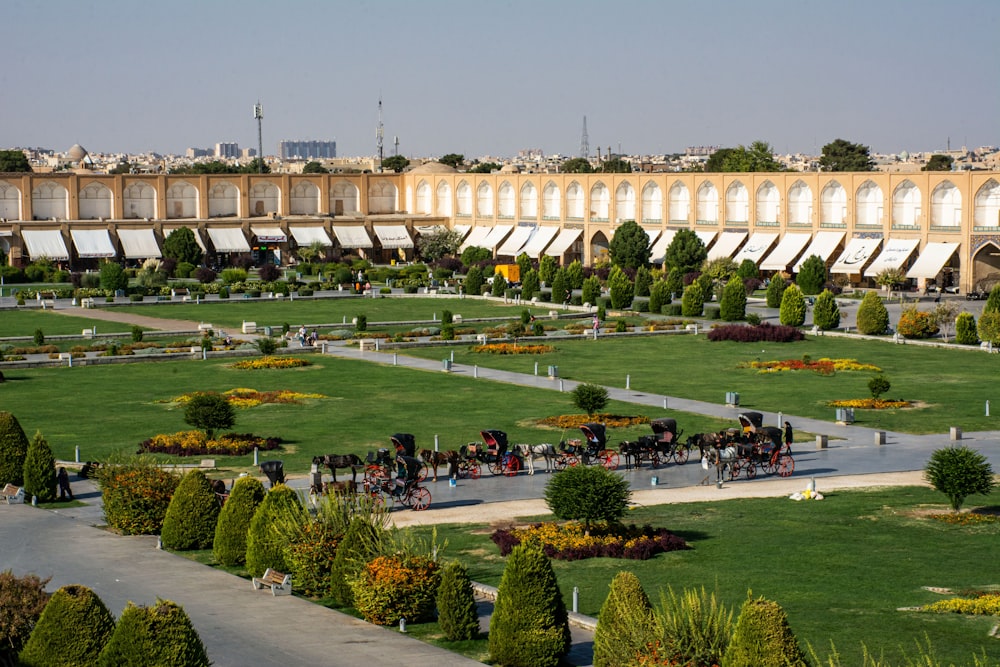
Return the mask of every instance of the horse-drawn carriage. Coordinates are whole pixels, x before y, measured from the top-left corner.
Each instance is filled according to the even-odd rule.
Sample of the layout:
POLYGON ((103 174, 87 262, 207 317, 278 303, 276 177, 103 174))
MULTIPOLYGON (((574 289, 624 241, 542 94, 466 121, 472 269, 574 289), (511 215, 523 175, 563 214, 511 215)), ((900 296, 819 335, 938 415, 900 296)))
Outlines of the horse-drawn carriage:
POLYGON ((521 458, 514 452, 508 450, 508 436, 504 431, 493 429, 479 431, 484 442, 480 443, 471 443, 465 446, 466 457, 481 464, 485 464, 493 475, 504 475, 510 477, 516 476, 522 467, 521 458))
POLYGON ((785 446, 782 441, 783 432, 779 427, 763 426, 763 414, 756 412, 747 412, 737 415, 742 429, 730 429, 725 432, 716 451, 716 463, 719 468, 719 478, 735 479, 742 476, 751 479, 756 478, 758 467, 766 474, 777 474, 783 477, 790 476, 794 470, 794 461, 789 447, 785 446))
POLYGON ((422 463, 416 458, 400 453, 396 457, 396 474, 386 479, 378 479, 368 487, 367 491, 375 501, 390 507, 397 502, 414 510, 420 511, 428 508, 432 499, 429 490, 420 485, 420 472, 423 468, 422 463))
POLYGON ((620 451, 626 462, 626 468, 630 468, 634 462, 636 467, 641 466, 644 460, 648 460, 655 469, 661 462, 666 463, 673 459, 676 464, 683 464, 688 461, 690 450, 689 444, 680 442, 680 437, 684 430, 678 431, 676 420, 671 418, 662 418, 650 421, 653 434, 640 436, 636 441, 625 441, 620 444, 620 451))
POLYGON ((580 464, 587 465, 601 465, 610 470, 617 469, 620 460, 618 452, 607 448, 606 425, 599 423, 587 423, 580 426, 584 439, 570 439, 559 442, 559 454, 554 463, 556 470, 563 470, 568 467, 574 467, 580 464))

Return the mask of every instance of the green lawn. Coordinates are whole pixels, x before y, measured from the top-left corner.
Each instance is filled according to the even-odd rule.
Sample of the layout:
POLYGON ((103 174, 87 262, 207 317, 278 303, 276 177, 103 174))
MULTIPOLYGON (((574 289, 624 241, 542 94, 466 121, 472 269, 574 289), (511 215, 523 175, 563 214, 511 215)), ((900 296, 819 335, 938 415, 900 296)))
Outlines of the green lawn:
POLYGON ((33 336, 36 329, 41 329, 45 335, 80 335, 83 330, 96 328, 99 333, 125 333, 131 331, 131 325, 56 313, 51 310, 33 309, 29 310, 13 309, 0 310, 0 337, 33 336))
MULTIPOLYGON (((723 601, 737 609, 749 592, 778 601, 788 613, 791 626, 802 644, 808 641, 825 657, 833 639, 845 665, 861 664, 861 642, 878 654, 884 651, 889 664, 904 664, 898 647, 914 655, 914 641, 929 638, 942 664, 971 665, 971 654, 986 648, 995 665, 1000 658, 1000 642, 987 636, 997 618, 899 612, 896 608, 917 606, 942 599, 922 586, 945 586, 957 591, 1000 585, 995 567, 987 566, 1000 534, 1000 523, 969 527, 951 526, 919 516, 916 511, 931 507, 946 511, 945 497, 925 488, 910 488, 829 493, 824 501, 793 502, 786 499, 750 499, 656 506, 633 510, 626 520, 666 527, 685 538, 694 550, 662 554, 648 561, 597 559, 570 562, 553 561, 567 605, 571 605, 573 587, 579 587, 581 613, 597 616, 612 577, 623 568, 635 572, 654 602, 668 585, 678 591, 695 586, 718 591, 723 601)), ((485 525, 452 525, 437 529, 448 541, 446 556, 463 560, 475 581, 498 586, 504 565, 485 525)), ((978 496, 970 498, 969 507, 984 500, 978 496)))
MULTIPOLYGON (((998 429, 998 416, 985 417, 985 400, 998 401, 995 378, 1000 370, 1000 356, 965 350, 951 350, 829 337, 810 337, 794 344, 710 342, 703 336, 675 335, 649 337, 589 340, 548 338, 542 342, 555 346, 554 353, 505 356, 471 352, 471 346, 455 347, 455 362, 533 374, 536 361, 543 370, 549 365, 558 365, 560 377, 624 388, 628 375, 632 390, 723 403, 727 391, 739 392, 742 407, 834 421, 835 409, 826 404, 831 400, 869 397, 867 383, 873 372, 839 372, 829 377, 803 371, 764 374, 739 365, 757 360, 849 358, 880 367, 893 386, 886 397, 917 401, 917 408, 900 410, 854 411, 858 425, 915 433, 947 432, 952 425, 967 431, 998 429)), ((441 357, 441 349, 406 349, 403 353, 434 359, 441 357)))

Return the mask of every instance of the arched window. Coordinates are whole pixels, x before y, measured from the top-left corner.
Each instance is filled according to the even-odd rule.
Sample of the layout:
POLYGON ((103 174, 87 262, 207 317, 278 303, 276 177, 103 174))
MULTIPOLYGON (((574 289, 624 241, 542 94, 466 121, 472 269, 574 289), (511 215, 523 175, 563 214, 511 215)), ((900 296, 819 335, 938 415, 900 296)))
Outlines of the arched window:
POLYGON ((436 214, 441 217, 451 217, 452 213, 451 185, 446 181, 442 180, 438 184, 436 190, 436 200, 437 198, 436 214))
POLYGON ((545 186, 543 190, 543 211, 542 213, 543 219, 552 220, 558 220, 560 217, 560 210, 561 206, 559 188, 553 181, 549 181, 545 186))
POLYGON ((515 194, 514 189, 509 182, 505 181, 501 185, 499 189, 499 217, 512 219, 515 214, 515 194))
POLYGON ((459 184, 456 189, 457 211, 457 216, 470 217, 472 214, 472 189, 468 182, 463 180, 459 184))
POLYGON ((230 217, 239 216, 239 205, 240 191, 235 185, 227 181, 214 183, 208 194, 209 204, 209 217, 230 217))
POLYGON ((908 178, 898 185, 893 194, 893 224, 906 227, 918 225, 921 213, 922 196, 919 189, 908 178))
POLYGON ((847 198, 846 191, 836 180, 831 180, 826 184, 821 192, 821 215, 820 220, 821 224, 829 224, 842 225, 846 224, 847 216, 847 198))
POLYGON ((726 222, 747 223, 749 220, 749 194, 747 188, 739 181, 734 181, 728 187, 726 193, 726 222))
POLYGON ((419 215, 429 215, 431 212, 431 187, 426 181, 422 180, 417 186, 416 190, 415 213, 419 215))
POLYGON ((166 195, 167 217, 172 219, 195 218, 199 216, 199 192, 194 186, 184 180, 172 184, 168 189, 166 195))
POLYGON ((299 181, 293 188, 290 194, 289 210, 292 215, 316 215, 319 211, 320 191, 317 185, 311 181, 299 181))
POLYGON ((642 220, 646 222, 662 222, 663 216, 663 201, 661 188, 654 182, 650 181, 643 187, 642 194, 642 220))
POLYGON ((608 189, 604 184, 599 182, 592 187, 591 191, 590 216, 592 220, 603 221, 607 221, 609 217, 610 203, 610 197, 608 189))
POLYGON ((881 225, 883 209, 883 194, 881 188, 871 180, 866 180, 858 189, 856 196, 856 209, 855 224, 860 225, 881 225))
POLYGON ((690 218, 691 199, 689 190, 686 185, 679 181, 675 181, 671 187, 668 194, 669 206, 669 219, 672 223, 681 222, 688 222, 690 218))
POLYGON ((772 182, 768 180, 763 183, 758 189, 756 195, 756 221, 764 223, 777 223, 780 212, 780 195, 777 189, 772 182))
POLYGON ((936 186, 931 195, 931 226, 952 227, 959 227, 961 223, 961 216, 962 198, 961 193, 955 185, 946 179, 936 186))
POLYGON ((714 223, 718 222, 719 195, 717 189, 714 184, 706 180, 699 187, 697 194, 697 220, 701 222, 714 223))
POLYGON ((567 218, 571 219, 582 220, 584 216, 585 208, 585 200, 584 193, 578 182, 574 181, 567 187, 566 197, 567 199, 567 218))
POLYGON ((621 182, 617 188, 615 196, 616 222, 620 223, 626 220, 636 220, 635 203, 635 190, 629 182, 621 182))
POLYGON ((991 177, 977 192, 974 203, 974 226, 979 227, 1000 227, 1000 183, 991 177))
POLYGON ((788 191, 788 223, 793 224, 804 225, 811 224, 812 220, 813 197, 811 189, 803 180, 796 180, 788 191))
POLYGON ((487 181, 482 181, 477 189, 477 199, 476 208, 478 217, 491 218, 494 216, 494 200, 493 189, 487 181))
POLYGON ((527 182, 521 187, 520 213, 520 217, 524 219, 537 219, 538 215, 538 193, 535 185, 531 182, 527 182))
POLYGON ((126 219, 156 218, 156 190, 145 182, 134 182, 127 185, 123 192, 123 214, 126 219))
POLYGON ((112 204, 113 194, 108 187, 100 183, 90 183, 79 192, 79 218, 83 220, 104 218, 109 220, 112 215, 112 204))

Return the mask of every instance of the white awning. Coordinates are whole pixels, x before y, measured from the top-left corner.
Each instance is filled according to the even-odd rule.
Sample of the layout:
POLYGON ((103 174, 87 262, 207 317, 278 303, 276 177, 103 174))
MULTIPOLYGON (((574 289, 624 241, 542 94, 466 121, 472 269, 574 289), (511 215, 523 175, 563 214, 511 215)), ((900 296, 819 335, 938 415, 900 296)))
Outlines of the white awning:
POLYGON ((250 247, 241 228, 224 228, 208 227, 206 230, 212 243, 216 252, 220 253, 243 252, 250 252, 250 247))
POLYGON ((518 254, 524 254, 533 259, 539 259, 544 250, 560 231, 558 227, 549 225, 544 225, 537 228, 526 244, 520 250, 518 254))
POLYGON ((694 232, 702 242, 705 247, 708 248, 716 236, 717 232, 713 230, 698 230, 694 232))
POLYGON ((492 230, 492 227, 482 226, 472 227, 471 231, 459 248, 460 253, 469 247, 485 247, 485 240, 492 230))
POLYGON ((107 229, 97 230, 70 230, 71 237, 79 258, 108 258, 118 256, 107 229))
POLYGON ((759 268, 763 270, 786 271, 810 241, 811 233, 786 233, 781 239, 775 249, 759 264, 759 268))
POLYGON ((328 247, 333 245, 332 241, 322 226, 290 226, 289 230, 296 243, 300 246, 307 247, 318 242, 324 247, 328 247))
POLYGON ((885 244, 882 251, 864 272, 864 276, 873 277, 885 270, 902 268, 919 243, 919 239, 888 239, 885 244))
POLYGON ((374 225, 373 229, 383 249, 413 248, 414 244, 405 225, 374 225))
POLYGON ((851 274, 860 274, 864 266, 871 258, 882 242, 882 238, 852 238, 844 251, 830 269, 830 273, 851 274))
POLYGON ((926 245, 906 275, 909 278, 921 278, 932 279, 936 278, 944 266, 951 258, 958 249, 960 244, 956 243, 930 242, 926 245))
POLYGON ((770 232, 754 232, 748 241, 733 258, 737 265, 741 264, 744 260, 748 259, 752 260, 755 264, 759 264, 765 255, 772 246, 777 238, 779 234, 770 232))
POLYGON ((676 234, 676 230, 669 229, 664 231, 657 241, 653 245, 650 252, 650 260, 652 263, 661 264, 665 261, 665 253, 669 246, 672 242, 676 234))
POLYGON ((255 236, 258 243, 287 243, 287 237, 283 231, 277 227, 264 227, 255 225, 251 227, 251 233, 255 236))
POLYGON ((332 229, 341 247, 352 249, 365 249, 373 247, 373 243, 367 232, 366 228, 362 225, 352 226, 339 226, 335 225, 332 229))
POLYGON ((747 232, 723 232, 719 237, 718 241, 712 246, 707 255, 708 260, 724 257, 731 257, 736 251, 747 236, 747 232))
POLYGON ((32 260, 47 258, 53 260, 69 261, 69 254, 60 230, 22 230, 21 236, 28 249, 28 253, 32 260))
POLYGON ((162 254, 157 243, 154 231, 150 229, 118 229, 117 233, 122 246, 124 257, 128 259, 137 259, 160 258, 162 254))
MULTIPOLYGON (((195 240, 203 252, 207 252, 207 249, 201 235, 196 227, 186 227, 193 232, 195 240)), ((164 225, 163 230, 164 240, 175 230, 185 226, 186 225, 168 226, 164 225)))
POLYGON ((792 270, 797 273, 805 260, 814 255, 819 256, 826 264, 840 244, 845 236, 845 232, 838 232, 820 231, 813 239, 810 245, 800 256, 792 270))
POLYGON ((462 224, 453 225, 452 230, 459 233, 463 239, 467 236, 472 228, 472 225, 462 224))
POLYGON ((499 225, 492 228, 491 232, 489 234, 483 241, 482 245, 488 249, 493 251, 513 229, 513 225, 499 225))
POLYGON ((497 256, 509 256, 516 257, 521 248, 525 245, 530 238, 536 227, 532 226, 517 226, 500 247, 497 251, 497 256))
POLYGON ((651 248, 660 235, 660 229, 653 229, 643 228, 647 235, 648 239, 648 246, 651 248))
POLYGON ((561 258, 582 234, 582 229, 562 229, 554 241, 545 249, 545 255, 561 258))

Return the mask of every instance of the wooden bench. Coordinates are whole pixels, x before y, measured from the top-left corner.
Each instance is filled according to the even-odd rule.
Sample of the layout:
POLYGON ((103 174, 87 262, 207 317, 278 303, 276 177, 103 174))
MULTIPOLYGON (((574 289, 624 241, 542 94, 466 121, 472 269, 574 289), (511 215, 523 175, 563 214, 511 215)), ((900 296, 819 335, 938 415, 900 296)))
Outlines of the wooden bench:
POLYGON ((253 590, 259 590, 265 587, 270 587, 273 596, 291 594, 291 575, 284 574, 268 567, 262 577, 253 577, 252 582, 253 590))
POLYGON ((189 296, 189 291, 184 288, 176 288, 171 290, 171 296, 175 298, 178 297, 185 297, 189 296))
POLYGON ((5 504, 23 504, 25 494, 24 489, 8 483, 3 488, 2 492, 0 492, 0 499, 2 499, 5 504))

